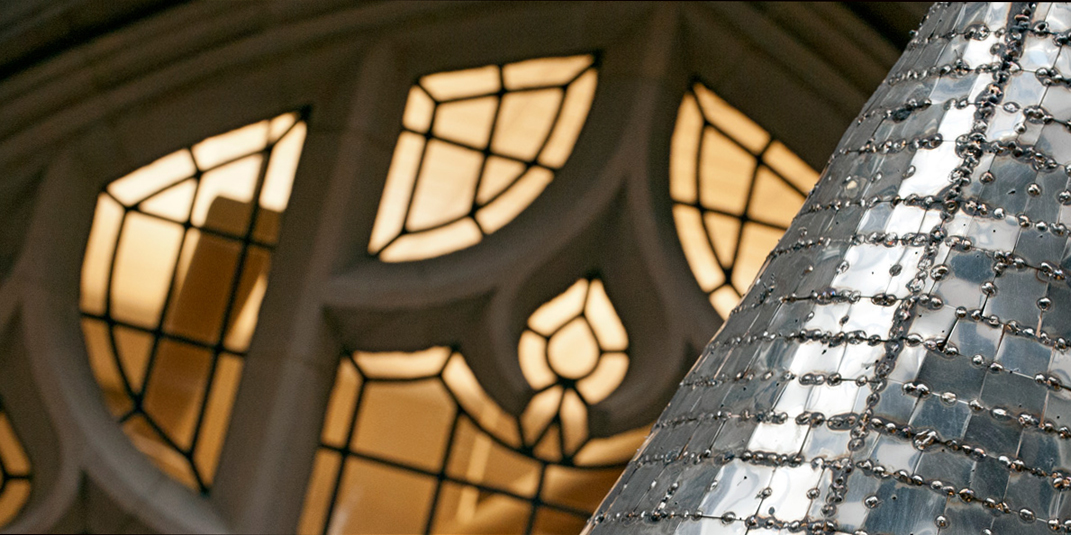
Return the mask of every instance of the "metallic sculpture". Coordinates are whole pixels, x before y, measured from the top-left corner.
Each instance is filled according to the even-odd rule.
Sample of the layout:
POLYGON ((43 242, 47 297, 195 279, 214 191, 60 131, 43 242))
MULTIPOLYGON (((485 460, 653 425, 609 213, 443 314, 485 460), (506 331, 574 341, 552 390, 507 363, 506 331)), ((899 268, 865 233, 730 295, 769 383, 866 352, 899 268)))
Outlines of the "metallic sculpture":
POLYGON ((587 526, 586 533, 729 533, 982 534, 1071 532, 1071 284, 1067 277, 1071 255, 1067 226, 1071 211, 1071 7, 1060 4, 935 4, 895 67, 848 130, 814 191, 745 297, 686 377, 645 443, 587 526))

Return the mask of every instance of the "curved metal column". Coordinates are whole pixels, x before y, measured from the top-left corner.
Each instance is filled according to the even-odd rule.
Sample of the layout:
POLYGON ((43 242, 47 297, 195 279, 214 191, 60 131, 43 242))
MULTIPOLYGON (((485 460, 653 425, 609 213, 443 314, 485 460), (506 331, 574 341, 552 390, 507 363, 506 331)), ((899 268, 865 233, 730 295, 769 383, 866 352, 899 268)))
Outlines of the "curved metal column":
POLYGON ((737 533, 974 534, 1071 532, 1071 286, 1065 273, 1071 260, 1067 225, 1071 215, 1071 8, 1060 4, 935 4, 906 51, 843 138, 817 186, 745 298, 691 370, 647 440, 587 527, 587 533, 737 533))

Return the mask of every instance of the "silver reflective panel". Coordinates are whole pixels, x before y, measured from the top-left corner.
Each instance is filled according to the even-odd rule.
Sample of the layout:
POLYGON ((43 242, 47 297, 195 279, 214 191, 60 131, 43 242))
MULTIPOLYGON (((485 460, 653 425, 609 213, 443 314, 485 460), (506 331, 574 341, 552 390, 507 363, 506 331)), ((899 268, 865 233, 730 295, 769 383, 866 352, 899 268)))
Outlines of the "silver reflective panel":
POLYGON ((849 129, 814 190, 745 297, 684 380, 650 436, 587 526, 587 533, 734 534, 834 533, 865 534, 1018 534, 1071 532, 1071 248, 1068 238, 1071 201, 1071 8, 1062 4, 935 4, 896 66, 849 129))

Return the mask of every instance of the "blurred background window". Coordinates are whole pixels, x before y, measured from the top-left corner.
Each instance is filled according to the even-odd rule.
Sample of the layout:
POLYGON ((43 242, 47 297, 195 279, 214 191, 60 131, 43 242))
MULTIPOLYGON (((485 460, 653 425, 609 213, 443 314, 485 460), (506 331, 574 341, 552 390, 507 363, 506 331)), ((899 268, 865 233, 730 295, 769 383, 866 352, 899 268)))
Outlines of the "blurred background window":
POLYGON ((0 405, 0 526, 7 524, 19 511, 28 499, 31 489, 31 471, 30 462, 20 442, 13 429, 1 402, 0 405))
POLYGON ((667 400, 697 352, 741 299, 819 177, 815 168, 888 69, 925 10, 911 4, 369 3, 352 6, 326 1, 277 6, 125 0, 103 9, 81 0, 28 0, 0 12, 0 149, 0 321, 0 527, 63 531, 294 530, 303 533, 577 533, 642 443, 660 406, 639 398, 667 400), (331 350, 273 357, 259 376, 261 341, 278 342, 281 310, 316 318, 331 350), (310 390, 301 404, 265 403, 249 418, 249 387, 271 383, 280 390, 310 390), (436 322, 491 331, 495 344, 442 335, 436 322), (76 333, 26 348, 66 312, 76 333), (236 479, 284 489, 252 497, 232 491, 236 479), (500 280, 477 280, 481 262, 504 272, 500 280), (302 419, 312 426, 283 439, 277 431, 302 419), (56 237, 74 220, 90 225, 66 237, 56 237), (286 302, 302 291, 311 303, 286 302))
POLYGON ((755 278, 765 260, 802 206, 805 197, 818 180, 818 173, 756 123, 732 107, 700 83, 695 83, 681 103, 673 136, 670 161, 670 187, 677 232, 693 274, 721 317, 726 318, 755 278))
MULTIPOLYGON (((584 278, 534 312, 518 342, 519 365, 534 394, 520 416, 510 415, 485 393, 462 354, 445 347, 390 353, 352 351, 340 360, 300 527, 302 533, 379 533, 384 531, 442 533, 568 533, 578 531, 644 438, 650 426, 608 438, 588 437, 587 407, 606 398, 621 382, 629 368, 628 336, 599 277, 584 278), (382 512, 407 510, 401 527, 398 516, 382 512)), ((83 327, 92 367, 111 410, 135 445, 173 478, 204 494, 210 490, 249 342, 255 327, 273 251, 306 134, 302 116, 293 112, 222 134, 173 153, 108 184, 99 198, 83 268, 82 297, 83 327)), ((369 250, 387 262, 426 259, 472 245, 514 218, 538 195, 569 156, 592 101, 597 73, 595 55, 540 59, 423 76, 410 91, 369 250)), ((817 179, 817 173, 763 129, 697 82, 681 103, 671 147, 670 180, 674 221, 692 271, 718 313, 725 317, 740 298, 817 179)))
POLYGON ((488 397, 460 353, 441 346, 414 353, 354 353, 344 356, 339 365, 300 528, 300 533, 577 533, 650 429, 644 427, 608 438, 593 439, 588 436, 587 406, 604 398, 620 384, 628 365, 628 338, 599 279, 583 279, 533 313, 519 344, 520 363, 535 394, 520 417, 509 415, 488 397), (381 514, 405 507, 406 516, 381 514))
POLYGON ((568 157, 586 119, 596 89, 597 69, 593 55, 533 59, 499 66, 495 65, 423 76, 410 90, 399 135, 368 249, 385 262, 395 262, 431 258, 474 245, 515 218, 542 192, 568 157))
POLYGON ((307 129, 298 113, 289 113, 213 137, 175 152, 108 184, 99 197, 82 270, 82 324, 91 365, 109 408, 135 445, 171 476, 202 493, 210 489, 249 342, 256 324, 282 216, 286 208, 307 129))

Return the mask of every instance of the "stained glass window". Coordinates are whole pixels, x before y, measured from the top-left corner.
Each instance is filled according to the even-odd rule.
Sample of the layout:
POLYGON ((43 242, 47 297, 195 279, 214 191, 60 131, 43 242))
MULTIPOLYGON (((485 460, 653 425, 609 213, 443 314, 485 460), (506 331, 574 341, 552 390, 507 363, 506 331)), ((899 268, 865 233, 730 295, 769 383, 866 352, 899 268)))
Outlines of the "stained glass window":
POLYGON ((529 319, 528 328, 522 333, 518 350, 521 367, 527 381, 537 392, 521 416, 524 444, 534 448, 547 433, 559 436, 561 455, 571 455, 585 441, 587 426, 587 406, 602 400, 621 383, 629 366, 627 334, 610 301, 600 279, 579 280, 562 294, 538 308, 529 319))
POLYGON ((546 58, 425 75, 410 89, 399 136, 367 251, 386 263, 431 258, 474 245, 515 218, 542 192, 568 157, 586 119, 594 94, 597 78, 597 61, 592 54, 566 57, 546 58))
MULTIPOLYGON (((519 366, 533 393, 519 416, 507 413, 487 394, 457 348, 439 347, 408 353, 350 351, 340 359, 300 525, 302 533, 568 533, 578 531, 646 434, 645 428, 607 438, 590 436, 588 409, 618 388, 630 366, 629 339, 602 280, 595 276, 583 278, 533 312, 517 342, 519 366)), ((242 367, 267 283, 270 262, 305 137, 305 124, 300 114, 287 114, 214 137, 173 153, 108 184, 100 194, 83 266, 81 304, 85 339, 92 366, 108 406, 132 441, 169 475, 204 494, 210 490, 242 367)), ((569 156, 587 116, 595 90, 598 62, 593 55, 540 59, 422 76, 411 89, 368 250, 382 261, 397 262, 436 257, 475 244, 516 217, 541 193, 569 156)), ((718 312, 727 315, 798 208, 818 175, 770 135, 698 83, 683 101, 672 143, 671 184, 675 222, 691 268, 718 312)))
POLYGON ((766 258, 801 207, 807 193, 817 181, 819 174, 763 129, 700 83, 695 83, 681 103, 671 145, 670 189, 677 232, 693 274, 719 314, 726 318, 754 279, 766 258))
POLYGON ((524 375, 537 391, 520 417, 506 413, 485 393, 460 352, 443 346, 412 353, 370 353, 358 351, 344 356, 339 364, 299 530, 306 533, 577 533, 648 431, 644 428, 607 438, 588 437, 587 405, 602 399, 620 384, 628 365, 628 338, 599 279, 583 279, 533 313, 518 348, 524 375))
POLYGON ((31 488, 31 472, 30 461, 16 435, 1 402, 0 404, 0 527, 6 525, 16 516, 28 499, 31 488))
POLYGON ((84 334, 92 368, 110 409, 134 444, 171 476, 197 490, 207 492, 211 484, 249 342, 255 326, 282 215, 286 207, 306 132, 303 117, 291 112, 214 137, 168 155, 108 184, 99 196, 82 270, 81 301, 84 334))

